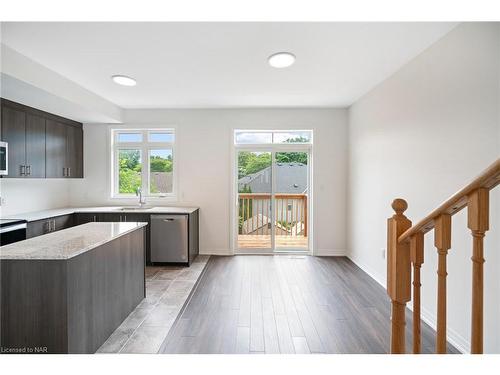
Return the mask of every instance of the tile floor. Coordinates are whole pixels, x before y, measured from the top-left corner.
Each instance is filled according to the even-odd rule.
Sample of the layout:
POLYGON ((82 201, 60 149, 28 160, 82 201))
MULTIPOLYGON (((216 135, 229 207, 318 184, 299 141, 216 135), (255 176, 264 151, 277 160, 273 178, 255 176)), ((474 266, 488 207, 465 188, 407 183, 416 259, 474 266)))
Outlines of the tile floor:
POLYGON ((103 345, 99 348, 98 353, 157 353, 188 297, 197 280, 208 262, 209 256, 198 256, 190 267, 146 267, 146 297, 113 333, 103 345))

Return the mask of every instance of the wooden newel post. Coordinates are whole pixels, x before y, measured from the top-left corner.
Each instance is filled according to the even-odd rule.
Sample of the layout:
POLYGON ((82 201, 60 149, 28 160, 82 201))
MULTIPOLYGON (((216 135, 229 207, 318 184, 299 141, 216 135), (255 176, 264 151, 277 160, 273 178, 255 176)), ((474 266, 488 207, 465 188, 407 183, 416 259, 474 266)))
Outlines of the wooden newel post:
POLYGON ((390 351, 395 354, 402 353, 406 353, 405 342, 405 313, 406 303, 410 301, 411 297, 411 275, 410 252, 410 246, 409 242, 398 244, 398 238, 407 230, 411 227, 411 221, 407 219, 404 213, 408 206, 406 201, 402 199, 395 199, 392 203, 392 207, 396 213, 388 220, 387 245, 387 291, 390 298, 392 306, 391 325, 391 346, 390 351))

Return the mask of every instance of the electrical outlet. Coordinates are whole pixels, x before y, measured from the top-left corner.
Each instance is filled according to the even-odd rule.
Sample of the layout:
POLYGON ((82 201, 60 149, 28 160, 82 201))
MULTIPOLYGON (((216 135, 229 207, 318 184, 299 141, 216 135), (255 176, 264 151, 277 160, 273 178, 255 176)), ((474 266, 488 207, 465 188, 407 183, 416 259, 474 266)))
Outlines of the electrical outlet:
POLYGON ((383 248, 381 250, 381 255, 383 259, 386 259, 386 250, 387 249, 383 248))

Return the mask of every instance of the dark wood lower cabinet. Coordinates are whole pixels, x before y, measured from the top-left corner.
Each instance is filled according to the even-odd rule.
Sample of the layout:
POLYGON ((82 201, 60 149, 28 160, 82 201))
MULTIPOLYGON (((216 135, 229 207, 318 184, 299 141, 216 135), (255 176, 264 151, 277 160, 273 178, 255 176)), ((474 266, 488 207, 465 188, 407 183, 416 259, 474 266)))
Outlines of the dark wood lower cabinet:
POLYGON ((94 353, 140 302, 145 297, 144 228, 140 228, 89 251, 67 260, 4 260, 0 261, 1 273, 1 299, 0 344, 3 354, 8 351, 60 353, 94 353))
POLYGON ((74 220, 74 214, 68 214, 70 215, 65 215, 29 222, 27 226, 27 238, 31 238, 35 237, 52 232, 64 229, 71 227, 75 225, 74 220))

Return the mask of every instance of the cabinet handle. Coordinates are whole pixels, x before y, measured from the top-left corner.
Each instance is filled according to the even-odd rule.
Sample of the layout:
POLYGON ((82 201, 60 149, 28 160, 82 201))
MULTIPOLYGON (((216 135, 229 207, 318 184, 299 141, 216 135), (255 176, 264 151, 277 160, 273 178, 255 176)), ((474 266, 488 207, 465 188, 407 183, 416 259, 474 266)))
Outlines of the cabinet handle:
POLYGON ((93 221, 96 222, 96 215, 93 215, 93 221))
POLYGON ((26 175, 30 176, 31 174, 31 165, 27 165, 26 168, 26 175))
POLYGON ((127 219, 127 216, 125 214, 123 222, 124 220, 126 223, 127 219))
POLYGON ((24 165, 20 165, 20 174, 21 176, 25 176, 25 174, 26 166, 24 165))
POLYGON ((53 231, 57 230, 56 229, 56 222, 54 218, 53 223, 53 231))
POLYGON ((67 168, 63 167, 63 177, 66 177, 66 169, 67 168))
POLYGON ((71 177, 71 167, 66 168, 68 169, 68 177, 71 177))

